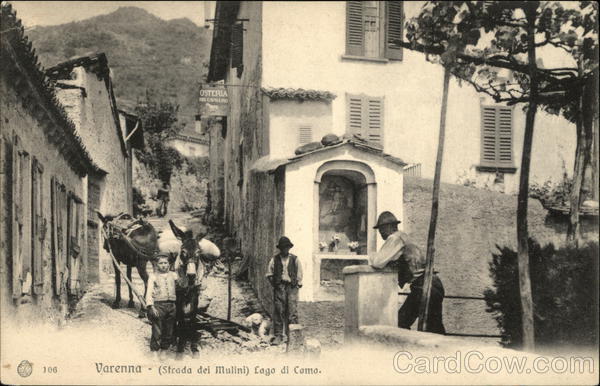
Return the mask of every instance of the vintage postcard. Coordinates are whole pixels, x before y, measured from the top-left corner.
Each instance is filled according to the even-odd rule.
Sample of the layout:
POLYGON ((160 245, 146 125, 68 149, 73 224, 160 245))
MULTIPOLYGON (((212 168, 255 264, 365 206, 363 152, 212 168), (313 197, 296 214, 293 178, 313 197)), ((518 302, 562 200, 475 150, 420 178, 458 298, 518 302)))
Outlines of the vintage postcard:
POLYGON ((578 1, 2 1, 0 23, 0 248, 1 320, 0 382, 10 384, 598 384, 598 220, 599 216, 598 3, 578 1))

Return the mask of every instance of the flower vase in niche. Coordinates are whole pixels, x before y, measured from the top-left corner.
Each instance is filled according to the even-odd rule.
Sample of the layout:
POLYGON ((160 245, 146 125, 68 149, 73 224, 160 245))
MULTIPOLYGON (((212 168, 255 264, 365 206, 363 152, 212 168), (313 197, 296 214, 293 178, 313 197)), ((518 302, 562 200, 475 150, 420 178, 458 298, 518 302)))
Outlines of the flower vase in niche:
POLYGON ((325 250, 328 246, 326 242, 319 242, 319 251, 321 252, 325 251, 325 250))
POLYGON ((336 234, 331 237, 331 240, 329 244, 329 252, 336 253, 338 250, 340 239, 338 235, 336 234))
POLYGON ((351 252, 356 253, 357 253, 359 248, 359 244, 358 241, 352 241, 348 243, 348 246, 351 252))

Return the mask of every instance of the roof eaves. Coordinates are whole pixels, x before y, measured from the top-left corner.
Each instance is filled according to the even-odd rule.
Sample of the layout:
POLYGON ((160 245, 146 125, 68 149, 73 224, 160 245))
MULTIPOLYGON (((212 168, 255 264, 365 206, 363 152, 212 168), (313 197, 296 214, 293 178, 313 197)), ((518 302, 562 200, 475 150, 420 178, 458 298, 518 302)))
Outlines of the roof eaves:
POLYGON ((279 168, 293 163, 298 162, 308 156, 327 151, 344 146, 351 146, 363 151, 373 154, 403 167, 408 164, 399 158, 383 152, 382 149, 368 144, 369 143, 361 143, 351 139, 350 139, 338 144, 320 148, 313 151, 291 157, 286 160, 277 160, 270 164, 268 171, 269 173, 273 173, 279 168))

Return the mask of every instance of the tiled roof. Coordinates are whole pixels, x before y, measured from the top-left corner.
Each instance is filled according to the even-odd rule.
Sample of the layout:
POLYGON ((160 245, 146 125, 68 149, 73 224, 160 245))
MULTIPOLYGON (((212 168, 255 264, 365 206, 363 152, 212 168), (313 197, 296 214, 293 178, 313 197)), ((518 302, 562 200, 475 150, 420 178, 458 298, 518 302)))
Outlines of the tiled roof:
POLYGON ((297 89, 291 88, 262 88, 261 90, 268 96, 273 100, 286 99, 305 101, 325 101, 329 102, 337 97, 336 95, 328 91, 312 90, 311 89, 307 90, 301 88, 297 89))
POLYGON ((39 62, 31 43, 24 32, 24 27, 9 3, 5 3, 0 6, 0 25, 2 25, 0 66, 11 81, 17 82, 17 77, 26 77, 25 87, 33 87, 34 94, 39 95, 38 103, 49 115, 51 120, 55 125, 43 125, 47 137, 56 145, 72 167, 80 175, 84 175, 88 172, 106 174, 103 170, 96 165, 76 132, 75 126, 68 116, 62 105, 57 99, 54 88, 51 84, 39 62))
POLYGON ((335 145, 323 147, 310 152, 305 153, 286 159, 271 159, 267 156, 261 158, 253 164, 252 169, 257 172, 274 172, 277 168, 297 162, 309 156, 345 146, 351 146, 363 152, 367 152, 403 167, 407 165, 402 159, 383 152, 381 148, 371 145, 366 142, 358 141, 354 139, 346 139, 343 141, 335 145))

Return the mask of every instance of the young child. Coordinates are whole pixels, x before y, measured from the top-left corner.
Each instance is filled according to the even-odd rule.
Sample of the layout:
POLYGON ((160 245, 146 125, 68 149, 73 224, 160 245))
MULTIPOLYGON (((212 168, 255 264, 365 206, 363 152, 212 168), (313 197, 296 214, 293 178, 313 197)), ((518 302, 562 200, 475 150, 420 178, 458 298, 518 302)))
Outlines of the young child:
POLYGON ((302 285, 302 267, 297 257, 289 252, 293 245, 288 237, 282 236, 278 241, 277 248, 281 251, 270 260, 266 276, 273 288, 274 294, 273 331, 275 337, 273 344, 277 345, 285 342, 289 324, 298 324, 297 312, 298 290, 302 285))
POLYGON ((150 348, 152 352, 157 352, 162 348, 161 357, 164 358, 172 342, 176 311, 176 286, 177 274, 170 270, 169 257, 165 254, 160 254, 157 258, 157 272, 149 276, 146 298, 149 319, 152 323, 152 334, 150 344, 150 348))

